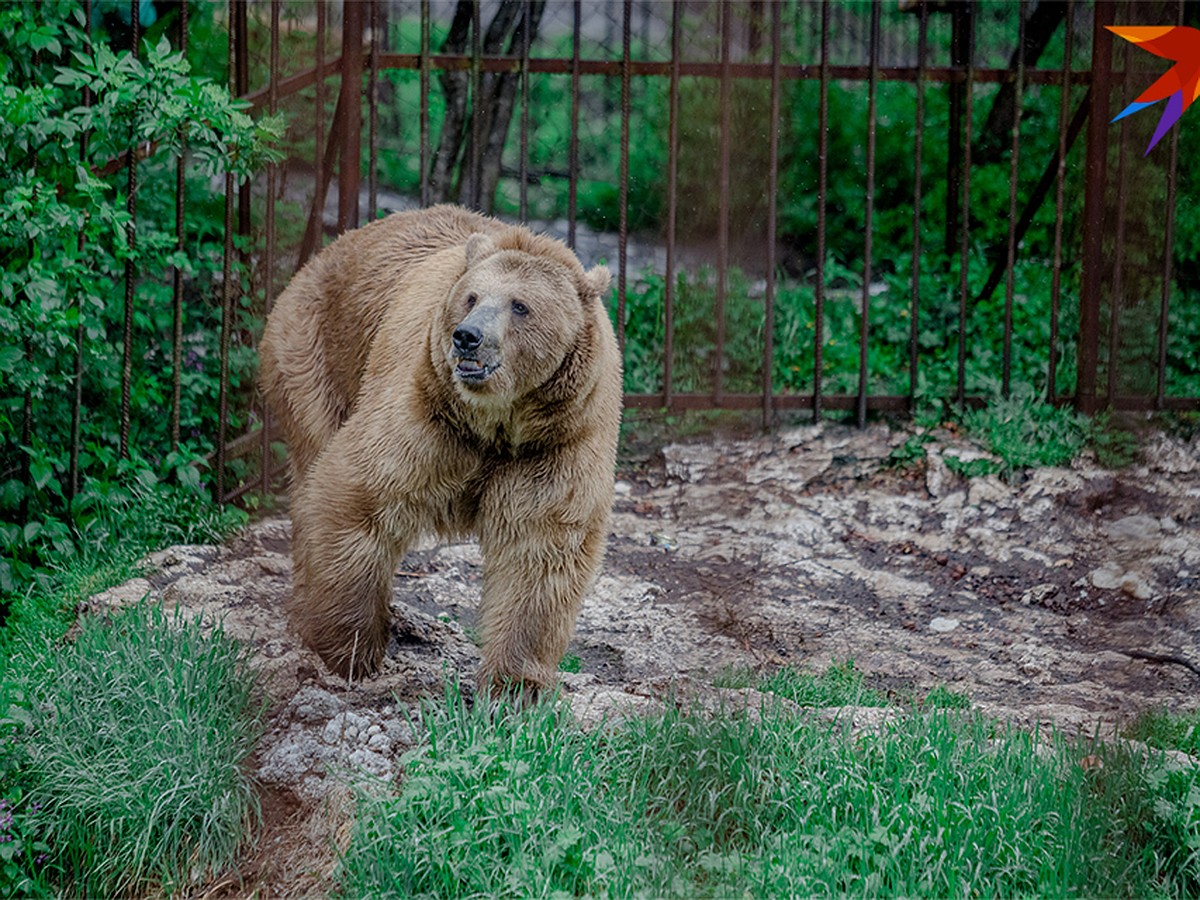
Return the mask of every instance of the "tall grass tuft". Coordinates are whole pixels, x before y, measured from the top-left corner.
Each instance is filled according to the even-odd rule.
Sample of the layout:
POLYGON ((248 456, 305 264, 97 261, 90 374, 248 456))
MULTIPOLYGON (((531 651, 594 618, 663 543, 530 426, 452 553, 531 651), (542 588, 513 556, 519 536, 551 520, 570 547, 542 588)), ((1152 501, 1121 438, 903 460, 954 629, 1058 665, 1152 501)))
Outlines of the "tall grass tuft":
POLYGON ((83 896, 108 896, 177 891, 229 864, 258 813, 254 791, 241 767, 261 734, 261 705, 245 651, 217 628, 207 635, 199 620, 169 619, 159 608, 141 604, 105 620, 84 618, 74 642, 50 648, 34 664, 28 681, 30 725, 23 739, 28 753, 27 782, 46 808, 51 877, 70 893, 83 896))
MULTIPOLYGON (((758 714, 676 711, 585 734, 552 705, 495 716, 451 698, 421 715, 429 743, 407 758, 404 780, 396 792, 364 798, 340 875, 343 896, 516 897, 610 896, 698 897, 843 895, 937 897, 952 896, 1185 895, 1192 886, 1189 847, 1155 837, 1148 827, 1158 802, 1151 767, 1140 757, 1066 740, 1014 732, 971 713, 942 709, 899 716, 878 731, 855 733, 790 707, 767 707, 758 714)), ((1175 820, 1188 811, 1176 790, 1175 820)))

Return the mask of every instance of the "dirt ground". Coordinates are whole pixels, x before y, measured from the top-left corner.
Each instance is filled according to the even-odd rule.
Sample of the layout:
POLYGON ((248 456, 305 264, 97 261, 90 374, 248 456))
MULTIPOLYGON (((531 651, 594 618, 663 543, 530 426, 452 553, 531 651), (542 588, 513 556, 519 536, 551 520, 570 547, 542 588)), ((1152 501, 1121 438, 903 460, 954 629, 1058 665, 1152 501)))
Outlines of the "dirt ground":
MULTIPOLYGON (((820 671, 834 661, 852 660, 873 687, 920 693, 941 684, 967 694, 983 712, 1029 726, 1106 733, 1146 708, 1194 709, 1200 697, 1200 534, 1200 440, 1149 435, 1137 464, 1112 472, 1084 459, 1071 468, 1039 470, 1006 482, 994 476, 966 479, 956 475, 946 458, 972 459, 980 452, 949 434, 937 434, 924 461, 904 469, 888 461, 911 434, 879 424, 862 430, 827 424, 741 438, 647 445, 628 453, 619 478, 607 563, 582 612, 570 652, 580 671, 563 675, 565 695, 582 723, 659 707, 668 697, 731 696, 711 686, 722 671, 794 666, 820 671)), ((276 517, 256 523, 224 547, 174 547, 152 556, 152 573, 95 598, 94 607, 152 596, 223 623, 226 632, 253 645, 271 698, 267 734, 253 763, 262 792, 264 822, 258 840, 236 871, 196 890, 196 896, 322 896, 348 836, 354 784, 397 775, 398 757, 415 742, 408 711, 423 698, 439 696, 448 677, 472 680, 479 656, 473 638, 482 562, 475 544, 426 544, 404 559, 395 577, 393 640, 381 675, 354 685, 334 677, 289 633, 281 609, 290 589, 289 522, 276 517)))

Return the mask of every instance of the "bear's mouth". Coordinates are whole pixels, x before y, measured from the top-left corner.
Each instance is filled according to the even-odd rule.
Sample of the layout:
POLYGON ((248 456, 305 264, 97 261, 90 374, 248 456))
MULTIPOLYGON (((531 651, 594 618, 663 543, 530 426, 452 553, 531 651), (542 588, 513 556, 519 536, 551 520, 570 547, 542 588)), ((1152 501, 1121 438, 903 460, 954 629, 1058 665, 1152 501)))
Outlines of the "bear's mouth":
POLYGON ((498 364, 486 365, 473 358, 460 357, 456 363, 454 369, 456 377, 466 385, 479 385, 486 381, 498 368, 498 364))

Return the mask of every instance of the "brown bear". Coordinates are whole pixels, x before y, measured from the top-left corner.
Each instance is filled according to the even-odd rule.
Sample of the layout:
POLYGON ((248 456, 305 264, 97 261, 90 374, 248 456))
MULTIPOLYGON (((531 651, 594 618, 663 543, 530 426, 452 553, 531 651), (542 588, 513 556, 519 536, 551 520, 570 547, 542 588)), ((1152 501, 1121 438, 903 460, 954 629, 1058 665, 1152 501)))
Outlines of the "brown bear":
POLYGON ((261 343, 261 385, 284 430, 292 455, 294 594, 288 613, 297 632, 334 672, 353 679, 377 671, 387 645, 394 566, 418 536, 431 532, 447 538, 477 534, 483 555, 481 682, 496 687, 510 682, 537 688, 553 684, 586 590, 600 565, 611 510, 622 395, 621 362, 604 301, 611 275, 602 265, 587 271, 561 242, 457 207, 438 206, 389 216, 339 238, 304 267, 278 298, 261 343))

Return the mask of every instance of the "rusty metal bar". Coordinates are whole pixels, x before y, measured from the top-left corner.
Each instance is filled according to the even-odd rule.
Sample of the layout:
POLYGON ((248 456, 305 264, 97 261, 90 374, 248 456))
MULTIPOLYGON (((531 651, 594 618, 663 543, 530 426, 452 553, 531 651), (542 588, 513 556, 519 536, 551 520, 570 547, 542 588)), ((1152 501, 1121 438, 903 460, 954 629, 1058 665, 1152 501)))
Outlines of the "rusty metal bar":
POLYGON ((519 193, 519 208, 521 222, 528 221, 528 168, 530 93, 530 76, 529 67, 530 57, 531 5, 530 0, 523 0, 523 19, 521 49, 521 62, 520 83, 522 102, 520 126, 519 193))
POLYGON ((378 202, 379 107, 378 63, 381 50, 381 35, 382 3, 378 0, 369 0, 370 20, 370 53, 368 59, 368 84, 367 93, 369 105, 368 118, 368 202, 367 221, 372 222, 377 218, 378 202))
MULTIPOLYGON (((249 49, 248 0, 237 0, 231 11, 233 16, 232 25, 236 34, 235 45, 238 49, 234 63, 235 80, 233 89, 235 96, 241 97, 249 92, 249 49)), ((238 233, 243 239, 243 247, 248 249, 253 226, 252 219, 253 193, 251 180, 247 178, 238 185, 238 233)), ((240 261, 244 263, 248 262, 247 249, 239 249, 240 261)))
MULTIPOLYGON (((82 302, 76 300, 79 315, 75 330, 75 350, 70 449, 68 479, 66 488, 68 509, 78 492, 79 484, 79 460, 83 396, 83 363, 85 328, 82 302)), ((80 134, 79 165, 87 165, 91 131, 85 128, 80 134)), ((85 36, 90 50, 92 41, 91 20, 92 7, 91 0, 84 0, 84 22, 85 36)), ((90 109, 93 102, 91 89, 85 85, 82 94, 83 107, 90 109)), ((77 240, 77 251, 82 258, 85 245, 85 235, 82 229, 77 240)), ((28 476, 21 480, 27 485, 28 476)))
POLYGON ((1084 193, 1083 262, 1080 296, 1080 330, 1076 403, 1081 412, 1091 414, 1097 410, 1097 384, 1100 298, 1102 294, 1104 229, 1108 147, 1108 127, 1111 87, 1111 35, 1103 25, 1114 23, 1115 5, 1111 0, 1096 0, 1093 25, 1091 107, 1089 113, 1088 136, 1084 193))
POLYGON ((1026 0, 1020 0, 1018 7, 1018 61, 1013 101, 1014 111, 1011 133, 1009 188, 1009 223, 1007 240, 1006 277, 1002 360, 1002 396, 1010 396, 1012 356, 1012 335, 1015 271, 1017 244, 1017 193, 1019 177, 1020 143, 1020 122, 1023 98, 1025 65, 1026 0))
POLYGON ((818 205, 816 281, 814 295, 815 312, 814 317, 814 381, 812 397, 812 416, 814 424, 820 421, 822 408, 824 326, 824 298, 826 275, 826 250, 827 230, 826 211, 828 196, 828 107, 830 76, 829 51, 830 11, 831 3, 821 3, 820 73, 818 128, 818 205))
MULTIPOLYGON (((318 41, 320 60, 312 67, 296 74, 278 80, 276 87, 277 99, 290 97, 311 86, 317 85, 323 80, 339 71, 340 59, 326 62, 324 58, 322 42, 318 41)), ((256 113, 266 108, 269 102, 270 85, 248 92, 240 98, 250 104, 249 112, 256 113)), ((321 0, 317 5, 318 15, 318 34, 324 34, 325 0, 321 0)), ((414 68, 417 66, 403 66, 394 68, 414 68)), ((386 59, 388 54, 381 54, 381 59, 386 59)))
POLYGON ((572 46, 572 56, 570 68, 571 84, 570 128, 568 154, 568 244, 573 250, 576 245, 577 199, 577 185, 579 174, 579 135, 581 56, 581 0, 574 0, 573 7, 572 46))
POLYGON ((970 7, 966 7, 968 18, 966 29, 966 87, 964 99, 962 162, 960 173, 961 208, 960 225, 960 289, 957 380, 956 401, 960 407, 965 401, 966 335, 969 286, 968 275, 970 247, 970 191, 973 130, 974 49, 975 17, 970 7))
MULTIPOLYGON (((225 482, 227 455, 227 429, 229 405, 229 353, 231 344, 233 312, 234 274, 233 270, 236 184, 232 172, 226 171, 224 178, 225 197, 222 272, 222 303, 219 354, 219 381, 217 439, 215 470, 215 498, 218 503, 225 503, 225 482)), ((230 87, 236 87, 238 54, 242 51, 238 44, 238 29, 231 29, 228 51, 230 87)), ((239 0, 229 0, 229 9, 231 20, 235 18, 233 7, 239 0)))
POLYGON ((669 86, 669 114, 666 253, 664 295, 664 360, 662 405, 669 410, 673 407, 674 388, 673 384, 675 273, 675 248, 677 224, 677 203, 679 140, 681 37, 681 18, 680 7, 677 3, 672 9, 671 30, 671 72, 669 86))
POLYGON ((926 68, 928 48, 928 6, 921 2, 919 12, 918 63, 918 78, 916 88, 916 102, 914 144, 914 167, 910 318, 909 397, 915 401, 918 383, 919 353, 921 223, 923 148, 925 120, 925 88, 924 73, 926 68))
POLYGON ((724 386, 724 376, 726 333, 726 298, 729 258, 729 229, 731 182, 731 155, 732 125, 730 64, 731 66, 732 20, 731 4, 722 2, 719 6, 720 22, 720 48, 721 67, 719 107, 718 236, 715 308, 714 312, 716 329, 713 380, 713 400, 719 405, 724 386))
POLYGON ((868 349, 870 333, 870 288, 872 275, 873 237, 873 225, 875 194, 876 121, 877 109, 877 76, 879 57, 881 3, 872 3, 871 8, 871 25, 869 49, 871 74, 868 82, 867 178, 865 194, 864 260, 859 342, 859 380, 856 416, 859 427, 865 427, 867 411, 867 392, 869 379, 868 364, 868 349))
POLYGON ((471 136, 469 162, 468 194, 464 199, 467 205, 476 210, 481 208, 481 183, 482 179, 483 135, 482 129, 483 107, 481 95, 482 73, 482 45, 480 0, 473 0, 472 11, 472 54, 470 60, 471 122, 471 136))
MULTIPOLYGON (((136 144, 135 124, 130 123, 130 150, 127 167, 127 189, 126 208, 129 219, 126 229, 126 242, 128 255, 124 268, 124 297, 123 350, 119 436, 119 456, 123 459, 128 458, 130 433, 133 338, 133 307, 135 299, 134 285, 135 273, 136 240, 137 170, 137 156, 133 149, 136 144)), ((131 28, 131 55, 137 60, 139 53, 140 33, 139 0, 130 0, 131 28)))
MULTIPOLYGON (((278 188, 278 166, 271 162, 267 169, 267 192, 265 210, 264 237, 265 243, 264 318, 270 314, 274 298, 274 279, 276 259, 276 196, 278 188)), ((271 17, 268 83, 268 112, 273 115, 278 105, 278 85, 280 66, 280 24, 282 0, 271 0, 270 13, 271 17)), ((261 402, 262 432, 260 447, 260 464, 261 490, 264 495, 270 493, 270 443, 269 439, 270 411, 264 397, 261 402)))
POLYGON ((419 64, 420 96, 420 193, 422 207, 428 207, 432 201, 431 187, 429 182, 431 161, 430 140, 429 100, 431 77, 430 49, 431 21, 430 0, 420 0, 420 60, 419 64))
MULTIPOLYGON (((1070 101, 1070 79, 1073 43, 1075 0, 1069 0, 1064 23, 1064 58, 1060 84, 1059 136, 1055 183, 1056 187, 1054 244, 1051 292, 1051 308, 1047 392, 1047 401, 1052 404, 1057 403, 1057 363, 1063 256, 1064 205, 1066 162, 1068 148, 1064 126, 1070 101)), ((1080 109, 1086 109, 1086 102, 1080 109)))
MULTIPOLYGON (((1117 395, 1120 346, 1120 321, 1124 287, 1124 267, 1128 190, 1129 186, 1128 169, 1129 119, 1120 120, 1117 171, 1118 190, 1117 199, 1117 216, 1109 308, 1110 313, 1106 375, 1106 399, 1109 403, 1117 395)), ((1123 109, 1128 97, 1129 55, 1128 42, 1122 41, 1120 45, 1121 69, 1119 76, 1121 101, 1123 109)))
MULTIPOLYGON (((477 63, 482 73, 520 74, 520 56, 488 56, 477 63)), ((729 66, 730 76, 736 79, 771 80, 770 63, 734 62, 729 66)), ((573 61, 559 58, 531 58, 530 73, 568 75, 573 72, 573 61)), ((438 54, 431 57, 433 67, 449 71, 470 71, 476 62, 469 54, 438 54)), ((579 74, 591 76, 620 76, 621 61, 580 59, 579 74)), ((381 53, 380 69, 417 70, 420 63, 420 54, 381 53)), ((667 77, 670 73, 670 61, 636 60, 631 63, 631 76, 667 77)), ((719 62, 689 61, 680 66, 684 77, 719 78, 722 67, 719 62)), ((819 80, 820 65, 783 64, 780 75, 787 81, 819 80)), ((918 75, 915 67, 879 66, 878 79, 882 82, 916 82, 918 75)), ((865 81, 869 76, 869 66, 829 65, 831 79, 844 81, 865 81)), ((939 83, 955 83, 963 80, 962 68, 952 67, 927 67, 926 81, 939 83)), ((1003 83, 1012 77, 1009 69, 976 68, 974 75, 977 83, 1003 83)), ((1026 72, 1026 84, 1053 85, 1057 83, 1058 70, 1039 70, 1026 72)), ((1072 84, 1088 84, 1087 73, 1075 71, 1071 77, 1072 84)), ((312 83, 312 72, 292 77, 312 83)))
MULTIPOLYGON (((181 435, 181 400, 183 328, 184 311, 183 306, 184 282, 182 266, 177 262, 172 267, 172 389, 171 414, 171 451, 178 452, 181 435)), ((185 251, 185 180, 187 155, 186 128, 180 127, 177 137, 180 148, 176 166, 175 191, 175 251, 181 258, 185 251)), ((186 57, 188 44, 187 21, 187 3, 182 3, 179 9, 179 24, 178 37, 180 52, 186 57)))
POLYGON ((364 5, 358 1, 343 4, 343 19, 341 81, 339 95, 339 106, 343 107, 342 112, 338 190, 339 209, 338 216, 338 231, 343 232, 357 227, 359 223, 359 193, 361 173, 362 103, 364 5))
POLYGON ((341 142, 339 138, 343 124, 345 107, 339 94, 324 150, 320 157, 321 166, 318 170, 312 205, 301 246, 298 263, 302 265, 322 247, 324 227, 324 208, 333 176, 334 161, 338 158, 338 153, 341 142))
MULTIPOLYGON (((1175 206, 1177 194, 1179 128, 1172 128, 1170 156, 1167 180, 1167 213, 1163 257, 1163 279, 1158 328, 1158 353, 1156 387, 1154 404, 1157 409, 1167 409, 1168 399, 1165 395, 1165 381, 1168 351, 1170 298, 1172 277, 1175 221, 1175 206)), ((1184 16, 1184 2, 1180 0, 1176 24, 1182 25, 1184 16)), ((1200 408, 1200 402, 1193 402, 1189 408, 1193 409, 1200 408)))
MULTIPOLYGON (((762 398, 759 393, 727 393, 722 395, 720 405, 715 407, 711 393, 676 393, 671 412, 719 409, 728 410, 761 411, 762 398)), ((905 395, 873 395, 868 398, 868 411, 903 412, 908 409, 909 401, 905 395)), ((790 411, 811 410, 813 399, 811 394, 784 394, 773 397, 776 411, 790 411)), ((628 409, 661 409, 661 394, 625 394, 624 407, 628 409)), ((854 412, 858 405, 857 395, 826 395, 823 399, 823 409, 854 412)))
POLYGON ((762 413, 764 430, 771 427, 774 418, 773 395, 776 274, 777 206, 779 163, 779 125, 782 85, 781 75, 782 53, 782 40, 781 3, 771 4, 771 62, 774 75, 771 81, 769 145, 767 243, 767 266, 764 316, 763 381, 762 413))
MULTIPOLYGON (((317 14, 316 28, 315 69, 320 74, 315 81, 314 163, 315 179, 313 210, 306 229, 305 242, 302 246, 298 265, 303 265, 307 258, 305 251, 307 245, 308 255, 321 247, 321 222, 325 197, 322 186, 326 183, 326 168, 329 164, 324 148, 325 134, 325 78, 326 12, 327 6, 324 0, 317 0, 316 10, 317 14), (308 231, 315 225, 316 229, 310 244, 308 231)), ((336 64, 340 72, 340 59, 336 64)))
POLYGON ((616 326, 618 345, 623 359, 625 349, 625 326, 628 250, 628 189, 630 164, 631 96, 631 26, 632 0, 623 0, 622 42, 620 166, 618 255, 619 259, 616 326))

